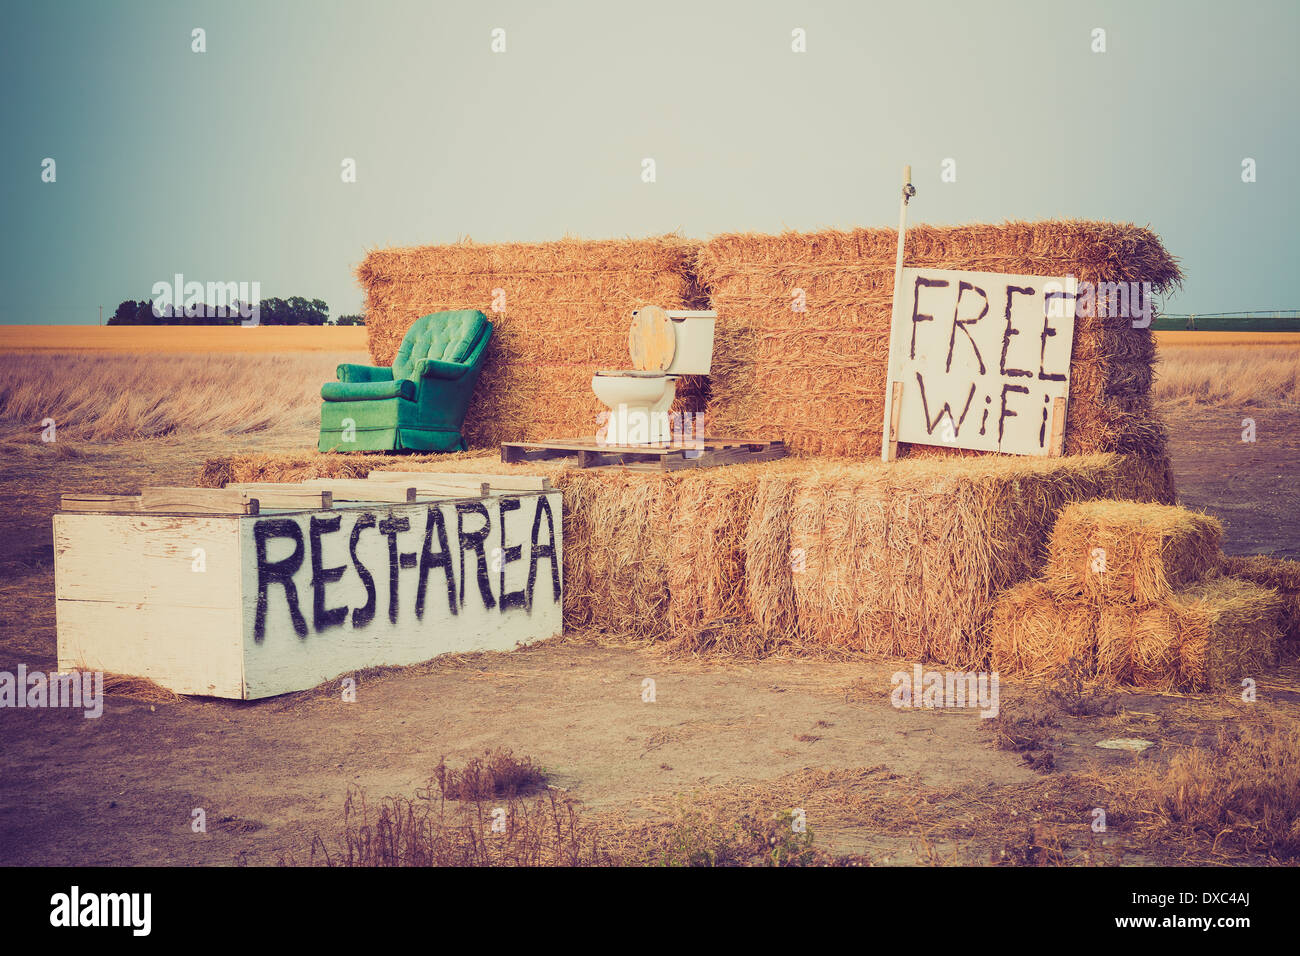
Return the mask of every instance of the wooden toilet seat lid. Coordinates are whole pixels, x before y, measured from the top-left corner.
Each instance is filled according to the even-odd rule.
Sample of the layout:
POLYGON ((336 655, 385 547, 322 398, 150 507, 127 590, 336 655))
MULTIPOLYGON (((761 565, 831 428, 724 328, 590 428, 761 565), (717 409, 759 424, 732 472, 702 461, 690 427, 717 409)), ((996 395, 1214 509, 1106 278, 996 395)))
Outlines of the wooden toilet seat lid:
POLYGON ((629 351, 634 369, 642 371, 663 372, 669 368, 675 356, 675 335, 671 320, 664 309, 656 306, 644 306, 634 314, 629 336, 629 351))

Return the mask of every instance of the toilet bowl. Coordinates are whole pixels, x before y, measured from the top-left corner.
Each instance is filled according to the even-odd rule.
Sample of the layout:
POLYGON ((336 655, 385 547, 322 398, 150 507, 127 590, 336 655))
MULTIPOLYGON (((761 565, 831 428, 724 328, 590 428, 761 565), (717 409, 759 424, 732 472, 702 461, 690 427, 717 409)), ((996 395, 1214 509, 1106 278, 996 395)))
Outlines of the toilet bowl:
POLYGON ((706 375, 710 373, 716 313, 709 311, 667 311, 651 305, 634 312, 629 337, 629 351, 634 368, 626 370, 600 370, 592 377, 592 389, 608 410, 603 436, 603 444, 616 445, 664 444, 672 440, 669 411, 676 395, 676 382, 682 374, 706 375))

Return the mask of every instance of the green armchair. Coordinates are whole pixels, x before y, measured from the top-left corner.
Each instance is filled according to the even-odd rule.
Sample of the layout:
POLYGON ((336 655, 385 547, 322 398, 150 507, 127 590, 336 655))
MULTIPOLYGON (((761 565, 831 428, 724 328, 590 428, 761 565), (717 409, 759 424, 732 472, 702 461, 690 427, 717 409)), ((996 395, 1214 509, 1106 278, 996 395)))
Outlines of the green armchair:
POLYGON ((344 364, 337 367, 338 382, 327 382, 322 388, 321 424, 318 448, 322 452, 345 451, 392 451, 396 450, 445 451, 467 450, 460 432, 493 327, 481 310, 460 310, 429 314, 417 320, 405 336, 391 368, 344 364))

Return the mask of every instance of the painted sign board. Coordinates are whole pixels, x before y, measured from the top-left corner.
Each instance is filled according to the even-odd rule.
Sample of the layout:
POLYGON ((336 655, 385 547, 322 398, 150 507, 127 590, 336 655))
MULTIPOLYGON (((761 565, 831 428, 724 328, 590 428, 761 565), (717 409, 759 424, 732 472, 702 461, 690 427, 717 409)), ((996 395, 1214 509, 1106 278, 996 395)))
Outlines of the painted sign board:
POLYGON ((554 491, 399 504, 364 504, 326 509, 223 516, 148 514, 59 513, 54 516, 59 670, 88 669, 147 677, 178 693, 253 699, 304 689, 366 667, 418 663, 449 652, 505 650, 562 632, 562 511, 560 493, 554 491))
POLYGON ((893 306, 890 347, 890 370, 884 421, 887 434, 896 415, 895 441, 1025 455, 1052 455, 1053 428, 1062 431, 1068 391, 1075 316, 1075 279, 931 269, 904 268, 893 306))

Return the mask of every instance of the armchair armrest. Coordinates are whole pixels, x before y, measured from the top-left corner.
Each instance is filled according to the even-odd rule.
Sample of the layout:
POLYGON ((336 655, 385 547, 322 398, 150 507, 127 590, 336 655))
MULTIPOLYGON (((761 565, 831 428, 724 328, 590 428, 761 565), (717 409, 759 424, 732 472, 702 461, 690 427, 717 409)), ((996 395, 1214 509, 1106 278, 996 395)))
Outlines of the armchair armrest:
POLYGON ((415 378, 436 378, 450 380, 458 379, 472 368, 470 364, 450 362, 426 358, 418 361, 415 367, 415 378))
POLYGON ((487 322, 473 349, 463 362, 447 362, 428 358, 419 360, 415 365, 414 378, 437 378, 447 380, 454 380, 477 368, 481 362, 493 330, 492 323, 487 322))
POLYGON ((337 377, 339 382, 362 382, 391 381, 393 377, 391 367, 377 367, 345 363, 337 366, 337 377))

